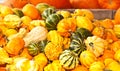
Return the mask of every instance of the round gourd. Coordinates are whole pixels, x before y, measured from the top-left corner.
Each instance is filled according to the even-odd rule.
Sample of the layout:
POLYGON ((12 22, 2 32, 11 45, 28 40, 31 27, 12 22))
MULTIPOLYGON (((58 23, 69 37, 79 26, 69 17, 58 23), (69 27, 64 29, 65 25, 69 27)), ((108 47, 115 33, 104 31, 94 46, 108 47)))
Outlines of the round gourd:
POLYGON ((114 59, 115 59, 120 62, 120 49, 116 51, 114 55, 114 59))
POLYGON ((48 42, 49 42, 46 38, 45 40, 43 40, 39 42, 38 43, 38 44, 40 48, 40 52, 44 52, 44 49, 48 42))
POLYGON ((97 61, 99 62, 93 62, 90 66, 89 71, 104 71, 105 66, 103 62, 97 61))
POLYGON ((36 7, 41 15, 42 13, 42 12, 48 8, 53 8, 53 6, 48 5, 50 4, 44 3, 38 3, 36 6, 36 7))
POLYGON ((88 69, 89 68, 91 64, 97 60, 96 56, 91 52, 86 50, 87 51, 83 51, 80 56, 79 61, 80 59, 81 64, 85 65, 88 69))
POLYGON ((60 14, 65 18, 71 17, 71 13, 68 11, 62 10, 60 10, 55 13, 60 14))
POLYGON ((97 56, 95 57, 98 57, 103 54, 104 49, 108 46, 108 45, 107 41, 103 39, 98 37, 99 36, 90 36, 92 37, 88 37, 85 41, 86 47, 87 45, 87 50, 91 51, 92 52, 97 56))
POLYGON ((13 8, 13 10, 14 14, 20 17, 23 17, 24 16, 23 12, 19 9, 17 8, 13 8))
POLYGON ((55 9, 53 8, 48 8, 44 10, 41 15, 42 15, 42 19, 46 19, 47 17, 55 12, 55 9))
POLYGON ((69 50, 64 50, 66 51, 63 51, 59 57, 60 62, 61 66, 62 64, 64 68, 67 69, 72 69, 76 67, 76 65, 77 67, 79 62, 78 55, 76 53, 69 50))
POLYGON ((63 20, 63 16, 59 14, 53 14, 49 15, 46 19, 46 26, 48 30, 56 30, 57 28, 56 27, 58 23, 62 18, 63 20))
POLYGON ((120 25, 114 25, 114 28, 113 29, 117 37, 120 38, 120 25))
POLYGON ((82 51, 86 50, 86 47, 84 41, 83 43, 84 38, 83 40, 82 35, 77 32, 73 33, 72 33, 70 47, 68 48, 78 54, 78 57, 80 55, 82 51))
POLYGON ((68 37, 72 34, 71 33, 75 31, 77 26, 76 25, 76 19, 74 18, 65 18, 61 20, 57 25, 57 30, 59 33, 61 35, 65 37, 68 37))
POLYGON ((30 43, 27 48, 28 48, 28 51, 30 55, 34 56, 40 53, 40 47, 38 43, 30 43))
POLYGON ((63 38, 56 30, 52 30, 48 32, 47 36, 47 40, 50 41, 55 44, 59 45, 63 45, 63 38))

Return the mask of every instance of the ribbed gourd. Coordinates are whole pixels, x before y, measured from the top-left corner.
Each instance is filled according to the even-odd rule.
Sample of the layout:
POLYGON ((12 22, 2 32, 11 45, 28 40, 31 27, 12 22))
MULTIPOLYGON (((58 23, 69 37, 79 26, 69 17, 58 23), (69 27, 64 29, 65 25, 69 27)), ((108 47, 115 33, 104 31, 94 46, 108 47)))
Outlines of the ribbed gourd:
POLYGON ((46 38, 45 40, 43 40, 39 42, 38 43, 40 48, 40 52, 44 52, 44 49, 47 44, 49 41, 48 42, 46 38))
POLYGON ((24 16, 23 12, 19 9, 17 8, 13 8, 13 10, 14 14, 20 17, 23 17, 24 16))
POLYGON ((45 19, 50 15, 54 13, 55 13, 55 9, 53 8, 48 8, 44 10, 41 15, 42 15, 42 19, 45 19))
POLYGON ((80 55, 82 51, 86 50, 86 45, 85 47, 84 39, 88 38, 87 37, 92 35, 90 31, 84 28, 79 28, 75 31, 77 32, 72 33, 70 46, 70 50, 73 50, 76 54, 77 52, 78 56, 80 55))
POLYGON ((77 65, 78 67, 79 61, 77 54, 75 52, 68 50, 64 50, 66 51, 63 51, 59 57, 60 62, 61 66, 62 64, 64 68, 67 69, 72 69, 76 67, 77 65))
POLYGON ((53 14, 49 15, 46 19, 46 26, 48 30, 56 30, 57 28, 56 27, 58 23, 62 18, 63 20, 63 16, 59 14, 53 14))
POLYGON ((40 53, 40 47, 38 43, 35 43, 33 42, 29 44, 28 47, 27 47, 30 55, 34 56, 40 53))

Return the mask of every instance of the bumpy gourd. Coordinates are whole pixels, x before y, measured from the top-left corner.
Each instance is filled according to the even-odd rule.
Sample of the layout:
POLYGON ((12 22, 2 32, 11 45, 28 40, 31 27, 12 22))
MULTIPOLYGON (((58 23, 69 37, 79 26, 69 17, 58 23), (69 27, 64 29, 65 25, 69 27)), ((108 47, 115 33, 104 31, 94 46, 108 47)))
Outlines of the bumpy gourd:
POLYGON ((60 64, 62 64, 65 69, 72 69, 76 67, 76 65, 77 67, 79 62, 78 55, 76 53, 69 50, 66 50, 62 52, 59 58, 60 62, 60 64))

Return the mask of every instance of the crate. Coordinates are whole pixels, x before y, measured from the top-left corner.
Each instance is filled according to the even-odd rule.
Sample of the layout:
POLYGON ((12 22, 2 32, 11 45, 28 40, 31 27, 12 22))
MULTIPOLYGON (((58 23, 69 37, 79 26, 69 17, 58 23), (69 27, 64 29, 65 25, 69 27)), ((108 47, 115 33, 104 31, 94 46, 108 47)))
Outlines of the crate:
MULTIPOLYGON (((108 18, 110 19, 114 19, 114 17, 116 10, 103 9, 88 9, 93 12, 95 19, 99 19, 100 20, 108 18)), ((76 9, 60 9, 61 10, 66 10, 72 12, 76 9)), ((58 10, 59 10, 59 9, 58 9, 58 10)))

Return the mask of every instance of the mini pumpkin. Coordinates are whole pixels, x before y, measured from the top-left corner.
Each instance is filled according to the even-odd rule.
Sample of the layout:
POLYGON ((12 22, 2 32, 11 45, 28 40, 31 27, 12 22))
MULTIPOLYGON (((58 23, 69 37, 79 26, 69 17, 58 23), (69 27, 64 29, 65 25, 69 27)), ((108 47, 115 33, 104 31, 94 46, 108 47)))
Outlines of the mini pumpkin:
POLYGON ((89 71, 104 71, 105 67, 104 63, 102 62, 93 62, 90 66, 89 71))
POLYGON ((78 56, 75 52, 68 50, 64 50, 60 55, 59 57, 60 63, 65 69, 73 69, 78 66, 79 62, 78 56))
POLYGON ((61 54, 63 50, 61 45, 56 44, 52 42, 49 42, 45 47, 44 51, 46 56, 47 56, 48 59, 52 61, 58 59, 60 54, 61 54))
POLYGON ((97 57, 98 57, 103 54, 104 49, 108 47, 108 42, 107 41, 103 39, 98 37, 99 36, 90 36, 92 37, 88 37, 85 41, 86 47, 87 45, 87 50, 93 52, 96 56, 97 57))
POLYGON ((97 60, 97 57, 90 51, 85 50, 85 51, 82 52, 79 59, 82 65, 84 65, 88 68, 90 68, 90 65, 97 60))
POLYGON ((75 31, 77 26, 76 27, 76 22, 75 18, 64 18, 66 19, 62 19, 57 25, 57 30, 59 34, 65 37, 69 37, 71 34, 71 33, 75 31))

